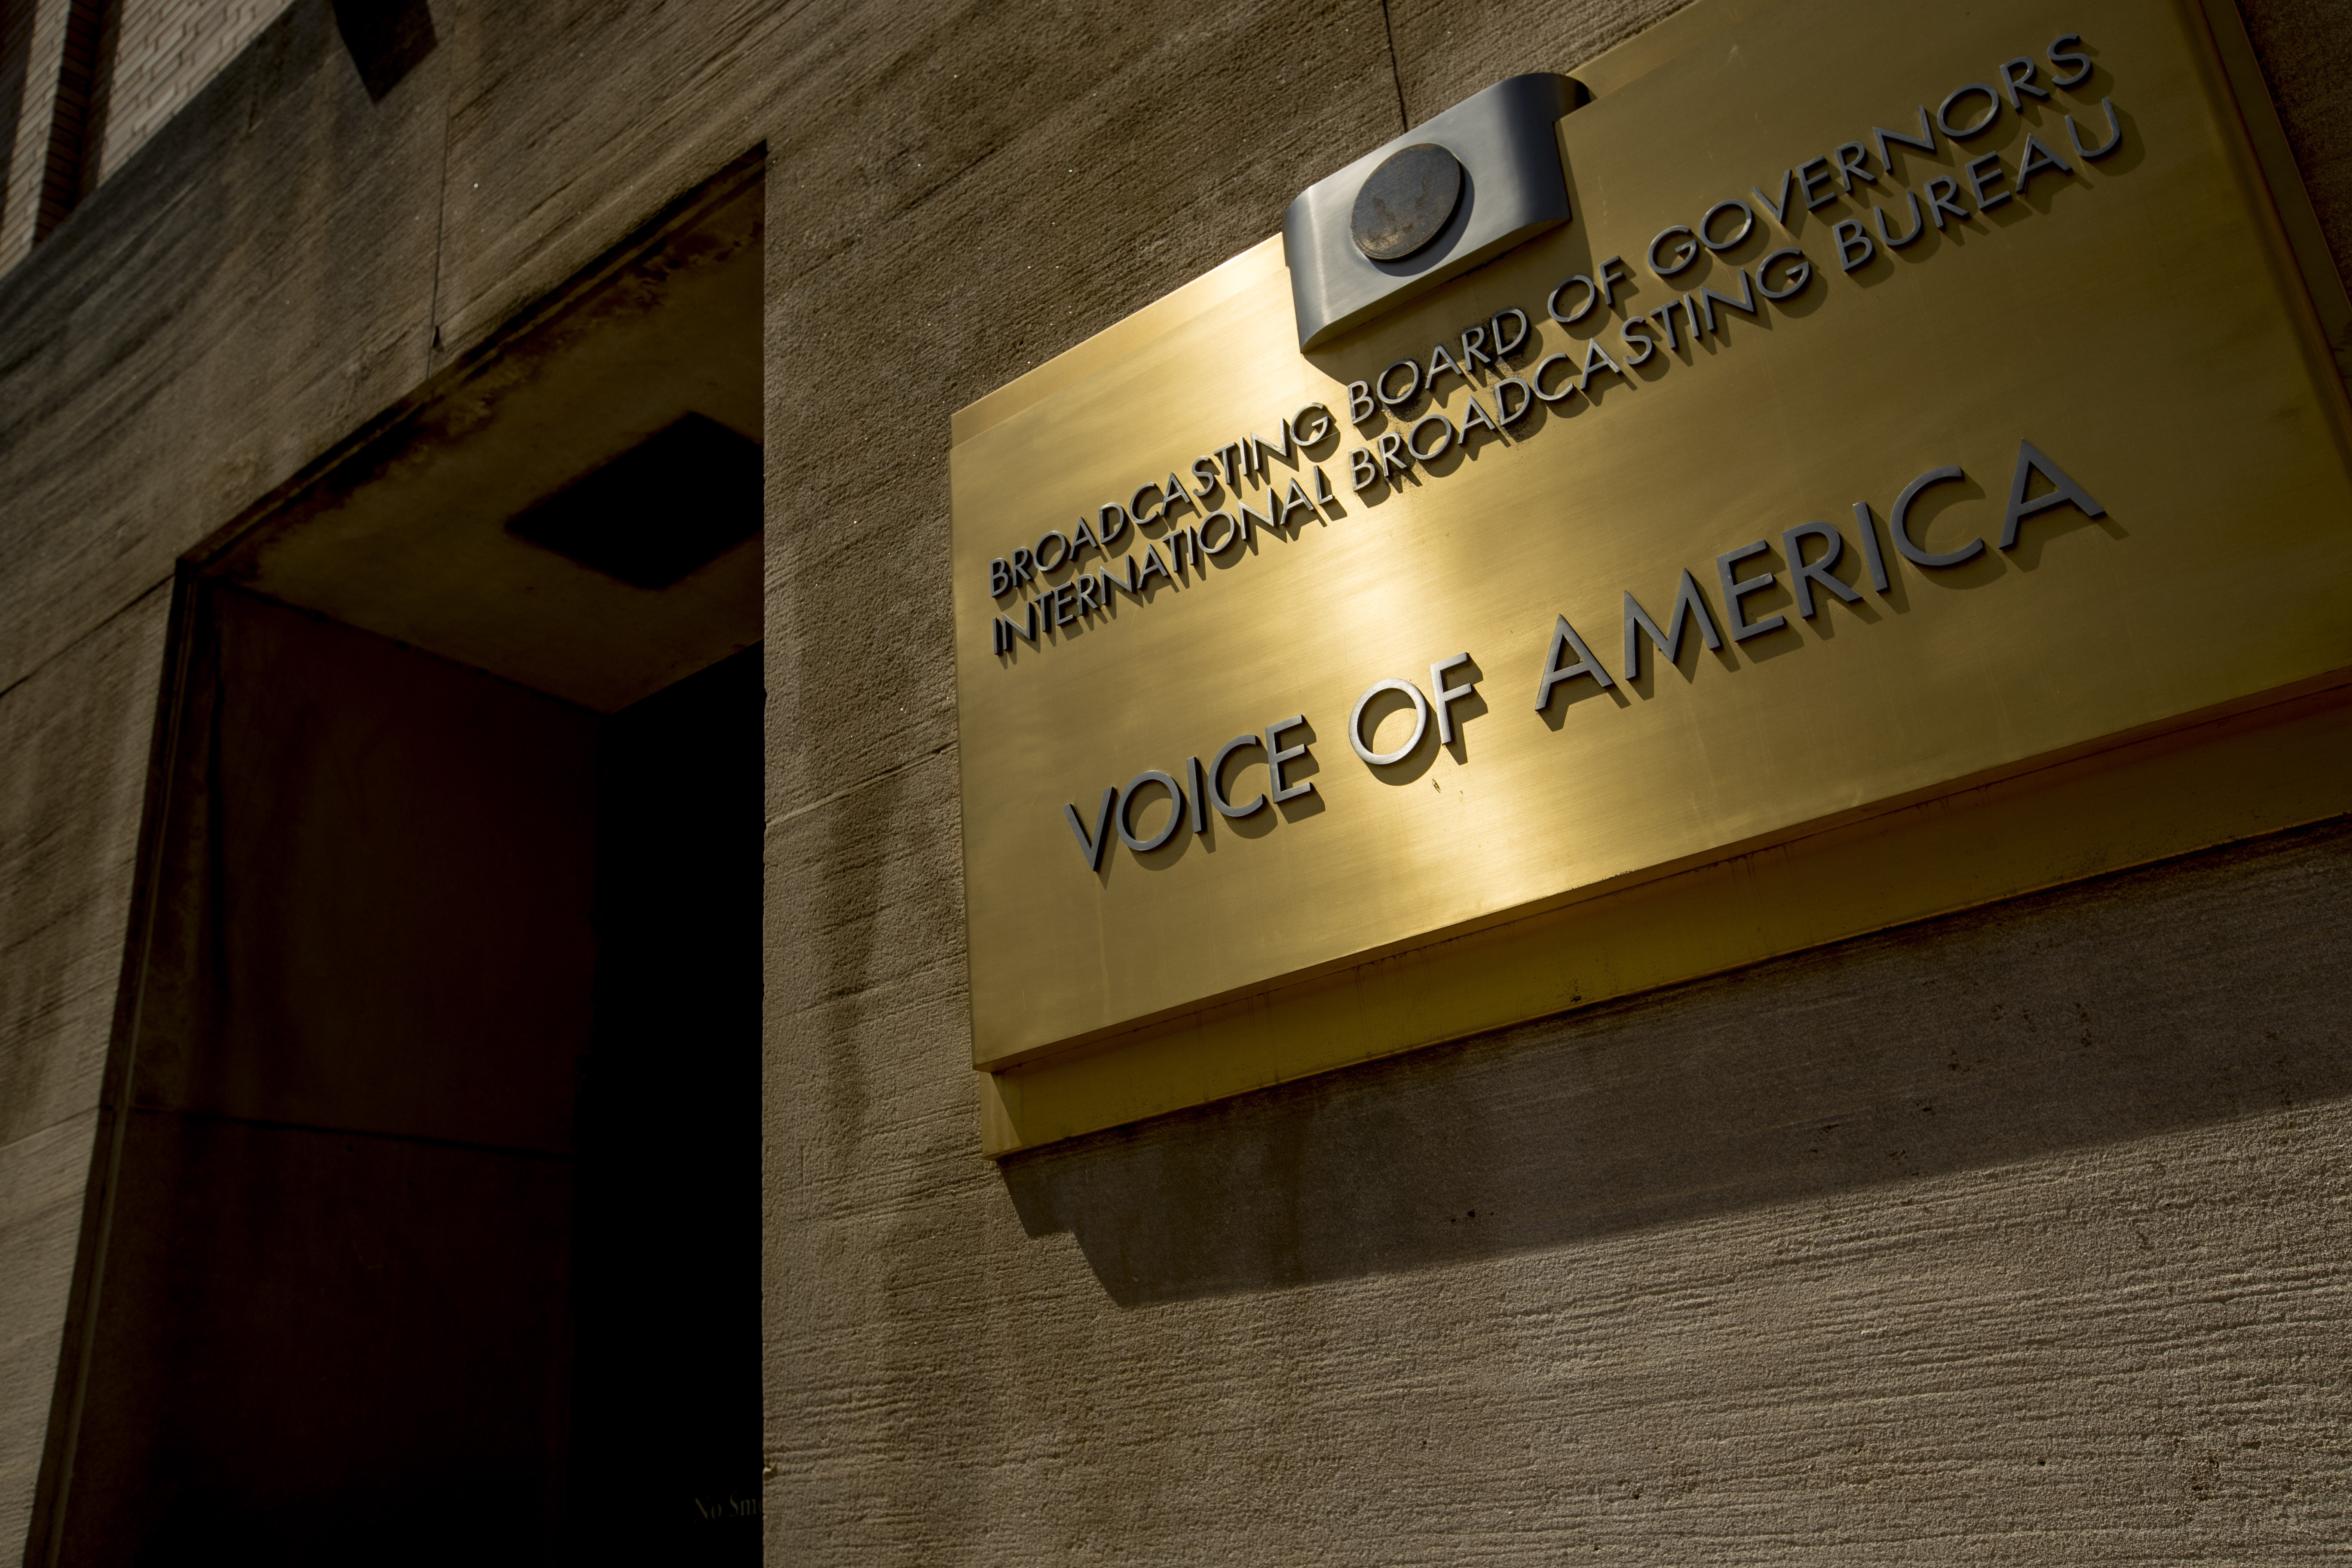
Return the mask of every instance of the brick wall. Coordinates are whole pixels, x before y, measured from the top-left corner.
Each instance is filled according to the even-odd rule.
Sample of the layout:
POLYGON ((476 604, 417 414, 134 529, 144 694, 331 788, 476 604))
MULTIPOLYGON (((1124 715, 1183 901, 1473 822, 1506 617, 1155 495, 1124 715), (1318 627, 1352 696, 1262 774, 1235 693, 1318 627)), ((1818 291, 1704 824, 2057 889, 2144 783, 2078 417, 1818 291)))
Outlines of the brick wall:
POLYGON ((118 168, 289 4, 290 0, 120 0, 111 89, 98 172, 100 178, 118 168))
POLYGON ((8 148, 4 205, 0 205, 0 270, 12 266, 30 249, 45 174, 70 0, 12 0, 0 20, 8 36, 0 41, 0 54, 12 72, 21 71, 8 148))
POLYGON ((73 0, 0 0, 0 271, 18 262, 79 196, 119 168, 289 4, 289 0, 111 0, 101 6, 73 0), (74 91, 86 82, 89 102, 59 162, 53 139, 61 84, 74 91), (75 49, 72 19, 78 9, 103 21, 75 49))

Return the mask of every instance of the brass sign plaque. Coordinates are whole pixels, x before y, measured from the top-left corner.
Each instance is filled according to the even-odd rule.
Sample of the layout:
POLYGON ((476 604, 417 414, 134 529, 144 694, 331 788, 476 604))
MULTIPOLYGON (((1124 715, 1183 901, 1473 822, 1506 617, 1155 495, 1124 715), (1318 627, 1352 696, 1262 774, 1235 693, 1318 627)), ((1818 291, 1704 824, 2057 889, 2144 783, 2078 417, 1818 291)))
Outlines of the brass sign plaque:
MULTIPOLYGON (((1537 944, 1475 983, 1446 978, 1447 951, 1585 899, 2335 681, 2352 658, 2352 439, 2344 391, 2199 5, 2142 0, 1906 8, 1790 0, 1717 28, 1558 121, 1570 219, 1307 353, 1276 239, 959 415, 952 457, 957 649, 974 1061, 992 1075, 990 1146, 998 1151, 1433 1038, 1538 1010, 1623 988, 1607 973, 1522 988, 1528 964, 1576 973, 1580 936, 1537 944), (1276 1018, 1257 997, 1382 965, 1391 1002, 1340 999, 1276 1018), (1212 1014, 1237 1021, 1263 1062, 1163 1044, 1212 1014), (1022 1110, 1058 1063, 1092 1086, 1022 1110)), ((1692 932, 1687 973, 1789 947, 1787 894, 1729 879, 1665 923, 1692 932)), ((2061 790, 1937 849, 1962 879, 2054 824, 2061 790)), ((1927 874, 1909 852, 1844 875, 1856 891, 1927 874)), ((1415 202, 1454 173, 1433 155, 1407 169, 1415 202)), ((2018 885, 2081 874, 2057 846, 2018 885)), ((1643 973, 1679 977, 1671 951, 1643 973)))

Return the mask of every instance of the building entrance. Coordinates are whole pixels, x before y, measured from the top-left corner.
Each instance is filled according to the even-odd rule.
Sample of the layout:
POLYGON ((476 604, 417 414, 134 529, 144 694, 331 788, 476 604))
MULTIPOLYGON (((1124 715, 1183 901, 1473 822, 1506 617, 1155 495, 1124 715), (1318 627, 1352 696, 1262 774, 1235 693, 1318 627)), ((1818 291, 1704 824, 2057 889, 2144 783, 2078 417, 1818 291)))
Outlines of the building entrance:
POLYGON ((760 1550, 760 1057, 763 697, 761 661, 760 168, 749 162, 675 208, 472 364, 441 367, 415 401, 184 567, 125 986, 32 1560, 111 1564, 232 1549, 243 1562, 752 1562, 760 1550))

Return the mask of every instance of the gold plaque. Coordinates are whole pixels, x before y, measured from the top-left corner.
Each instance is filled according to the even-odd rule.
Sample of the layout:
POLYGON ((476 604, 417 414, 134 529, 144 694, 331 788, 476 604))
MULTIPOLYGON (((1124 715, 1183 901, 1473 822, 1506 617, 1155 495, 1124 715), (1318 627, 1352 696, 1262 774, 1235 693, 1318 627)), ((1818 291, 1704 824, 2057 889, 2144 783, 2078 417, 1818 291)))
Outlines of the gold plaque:
POLYGON ((952 455, 956 625, 974 1062, 991 1075, 989 1146, 997 1152, 2089 871, 2321 807, 2305 794, 2251 805, 2230 760, 2287 779, 2341 739, 2322 699, 2352 659, 2352 489, 2345 392, 2199 5, 2084 0, 2055 38, 2045 8, 2013 2, 1890 11, 1845 0, 1788 0, 1708 31, 1559 121, 1571 221, 1305 355, 1279 241, 1270 241, 961 413, 952 455), (2293 698, 2301 737, 2266 764, 2227 717, 2293 698), (1765 846, 1784 879, 1707 872, 1765 846), (1906 839, 1885 825, 1940 799, 1935 831, 1906 839), (1606 894, 1611 923, 1559 921, 1606 894))

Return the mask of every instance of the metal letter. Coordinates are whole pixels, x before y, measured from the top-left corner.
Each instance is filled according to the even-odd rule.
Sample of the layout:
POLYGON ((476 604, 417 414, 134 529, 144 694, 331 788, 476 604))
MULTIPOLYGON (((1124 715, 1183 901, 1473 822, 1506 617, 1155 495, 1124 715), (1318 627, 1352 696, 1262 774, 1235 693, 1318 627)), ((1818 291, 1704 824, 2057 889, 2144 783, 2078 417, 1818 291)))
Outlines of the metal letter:
POLYGON ((1603 689, 1612 687, 1614 682, 1563 615, 1556 617, 1556 625, 1539 682, 1534 708, 1539 712, 1547 709, 1549 697, 1556 686, 1579 676, 1591 676, 1603 689), (1563 652, 1571 649, 1577 654, 1577 663, 1562 666, 1559 659, 1563 652))
POLYGON ((1937 147, 1934 132, 1930 126, 1927 109, 1921 105, 1917 110, 1920 133, 1917 137, 1874 126, 1872 133, 1880 164, 1892 174, 1894 166, 1888 152, 1888 144, 1892 142, 1932 154, 1937 147))
POLYGON ((1968 162, 1965 172, 1969 181, 1974 198, 1980 211, 2011 199, 2015 191, 2003 192, 1988 200, 1985 194, 1988 186, 2006 180, 2008 176, 1996 152, 1968 162), (1988 163, 1991 166, 1989 174, 1985 167, 1988 163))
POLYGON ((1701 253, 1701 247, 1690 229, 1684 226, 1672 226, 1659 233, 1651 242, 1647 251, 1647 260, 1653 271, 1661 279, 1671 278, 1686 269, 1701 253), (1658 257, 1659 245, 1676 234, 1683 237, 1681 257, 1670 267, 1661 265, 1658 257))
POLYGON ((1697 230, 1698 237, 1709 250, 1720 253, 1735 248, 1748 238, 1755 226, 1755 216, 1745 202, 1736 198, 1729 198, 1716 204, 1706 211, 1697 230), (1720 241, 1712 237, 1711 230, 1713 217, 1725 211, 1735 209, 1742 216, 1742 222, 1737 233, 1720 241))
POLYGON ((1760 540, 1717 556, 1719 586, 1726 596, 1727 622, 1735 644, 1784 627, 1786 618, 1777 613, 1753 624, 1744 620, 1739 600, 1748 594, 1763 591, 1777 580, 1770 570, 1752 578, 1735 581, 1732 569, 1738 562, 1769 550, 1767 542, 1760 540))
POLYGON ((1773 251, 1763 258, 1756 267, 1757 287, 1766 299, 1777 301, 1793 297, 1804 290, 1812 274, 1811 263, 1799 248, 1792 247, 1773 251), (1777 262, 1792 258, 1793 262, 1785 287, 1776 290, 1765 280, 1769 269, 1777 262))
POLYGON ((1245 733, 1231 739, 1215 754, 1205 773, 1206 793, 1210 802, 1222 816, 1236 819, 1246 817, 1268 805, 1267 796, 1262 793, 1253 797, 1246 805, 1236 806, 1226 798, 1223 779, 1225 763, 1237 751, 1253 747, 1264 751, 1266 747, 1256 733, 1245 733))
POLYGON ((1431 706, 1419 689, 1408 680, 1391 679, 1377 682, 1362 693, 1350 714, 1348 737, 1356 754, 1368 764, 1378 767, 1393 764, 1408 756, 1419 744, 1428 728, 1431 706), (1363 740, 1360 729, 1361 718, 1370 700, 1385 691, 1395 691, 1411 697, 1417 715, 1412 731, 1403 746, 1391 752, 1373 752, 1363 740))
POLYGON ((1622 256, 1613 255, 1604 260, 1597 269, 1603 305, 1614 309, 1613 291, 1618 284, 1633 282, 1633 274, 1623 262, 1622 256))
POLYGON ((1929 552, 1915 542, 1908 531, 1907 510, 1917 495, 1936 483, 1958 480, 1966 477, 1962 469, 1955 466, 1933 469, 1913 480, 1899 495, 1889 515, 1889 534, 1900 552, 1915 564, 1934 569, 1952 566, 1968 561, 1985 549, 1980 536, 1958 550, 1943 552, 1929 552))
POLYGON ((2105 507, 2029 441, 2021 440, 2000 544, 2005 550, 2014 546, 2022 520, 2060 504, 2073 504, 2087 517, 2095 519, 2105 516, 2105 507), (2036 471, 2056 487, 2051 493, 2028 500, 2025 494, 2032 476, 2036 471))
POLYGON ((1093 834, 1089 836, 1075 806, 1066 803, 1065 809, 1066 816, 1086 856, 1090 871, 1099 871, 1109 837, 1111 818, 1118 792, 1116 787, 1107 787, 1104 791, 1093 834))
POLYGON ((2022 112, 2021 93, 2045 100, 2049 97, 2048 91, 2032 84, 2038 68, 2031 57, 2019 57, 2002 64, 2000 69, 2002 83, 2011 109, 2022 112))
POLYGON ((1677 661, 1681 642, 1690 618, 1696 615, 1706 648, 1720 649, 1722 643, 1706 603, 1692 574, 1685 568, 1681 576, 1670 631, 1664 634, 1629 590, 1624 593, 1624 677, 1628 681, 1637 679, 1640 672, 1639 637, 1645 632, 1669 665, 1677 661))
POLYGON ((1263 732, 1268 757, 1267 764, 1273 801, 1276 805, 1313 793, 1316 787, 1311 780, 1289 785, 1283 777, 1282 769, 1289 762, 1307 756, 1309 749, 1305 743, 1294 748, 1281 748, 1280 740, 1282 732, 1306 724, 1305 716, 1301 713, 1268 725, 1263 732))
POLYGON ((1837 221, 1832 226, 1832 237, 1840 257, 1842 270, 1849 273, 1868 263, 1875 256, 1876 247, 1864 231, 1860 219, 1849 219, 1837 221))
POLYGON ((1867 502, 1855 502, 1852 505, 1861 532, 1864 557, 1874 589, 1881 595, 1891 593, 1891 583, 1878 539, 1874 516, 1867 502))
POLYGON ((2075 172, 2033 135, 2029 132, 2015 184, 2018 195, 2022 195, 2031 177, 2040 172, 2050 169, 2071 176, 2075 172))
POLYGON ((1482 365, 1491 368, 1494 362, 1492 353, 1485 347, 1487 328, 1483 322, 1465 329, 1460 335, 1463 350, 1461 363, 1466 367, 1473 364, 1482 365))
POLYGON ((1930 213, 1939 231, 1946 226, 1944 215, 1948 212, 1964 221, 1971 216, 1967 209, 1952 199, 1957 195, 1958 184, 1952 177, 1939 175, 1927 180, 1925 188, 1928 200, 1930 213))
POLYGON ((1948 95, 1937 110, 1937 124, 1945 135, 1956 142, 1969 140, 1990 129, 1998 119, 2001 107, 2000 96, 1989 85, 1970 82, 1948 95), (1959 100, 1971 93, 1982 94, 1988 99, 1990 107, 1987 116, 1978 123, 1964 130, 1955 128, 1950 121, 1950 110, 1959 100))
POLYGON ((1263 515, 1253 510, 1245 500, 1237 502, 1240 535, 1244 542, 1250 539, 1256 529, 1279 531, 1284 517, 1284 509, 1278 498, 1269 493, 1265 500, 1266 512, 1263 515))
POLYGON ((2070 88, 2083 81, 2092 74, 2094 66, 2090 58, 2070 47, 2080 44, 2080 35, 2069 33, 2059 37, 2051 43, 2045 54, 2054 70, 2052 79, 2056 86, 2070 88), (2072 67, 2065 74, 2058 74, 2061 67, 2072 67))
POLYGON ((1802 162, 1796 169, 1796 177, 1809 212, 1836 199, 1835 194, 1828 189, 1832 180, 1831 160, 1823 156, 1817 156, 1802 162), (1816 195, 1816 186, 1821 187, 1820 193, 1816 195))
POLYGON ((1442 744, 1450 744, 1455 740, 1456 727, 1450 712, 1451 702, 1471 696, 1475 690, 1475 680, 1461 686, 1448 686, 1445 679, 1452 671, 1471 661, 1471 657, 1466 651, 1431 666, 1432 702, 1438 722, 1439 738, 1442 744))
POLYGON ((2110 98, 2102 100, 2101 106, 2109 126, 2109 137, 2104 144, 2095 149, 2086 147, 2073 116, 2066 117, 2070 139, 2077 153, 2087 160, 2096 160, 2112 153, 2120 142, 2121 129, 2110 98))
MULTIPOLYGON (((1706 332, 1713 333, 1718 331, 1715 307, 1717 303, 1755 316, 1759 312, 1752 284, 1746 270, 1742 268, 1736 274, 1742 285, 1742 295, 1736 300, 1702 284, 1695 296, 1704 320, 1706 332)), ((1694 297, 1686 296, 1686 304, 1694 297)))
POLYGON ((1576 370, 1572 356, 1565 353, 1555 353, 1540 361, 1530 374, 1529 380, 1537 397, 1548 403, 1560 402, 1575 395, 1579 388, 1572 379, 1555 392, 1546 393, 1543 379, 1546 371, 1553 365, 1564 363, 1570 366, 1572 375, 1576 370))
POLYGON ((1832 569, 1843 554, 1843 536, 1837 530, 1822 521, 1810 521, 1784 531, 1781 536, 1781 549, 1790 572, 1790 584, 1800 618, 1811 618, 1817 611, 1811 587, 1818 584, 1846 604, 1859 601, 1860 594, 1833 574, 1832 569), (1803 542, 1808 537, 1827 540, 1829 548, 1818 561, 1809 563, 1803 559, 1803 542))
POLYGON ((1901 248, 1916 241, 1924 230, 1926 220, 1921 213, 1916 194, 1906 192, 1910 228, 1899 240, 1892 235, 1888 227, 1885 208, 1875 208, 1875 221, 1881 240, 1891 249, 1901 248))
POLYGON ((1591 278, 1580 274, 1570 277, 1556 287, 1547 300, 1547 310, 1553 320, 1562 324, 1574 324, 1590 313, 1601 298, 1601 291, 1591 278), (1559 308, 1560 295, 1570 287, 1579 283, 1584 287, 1586 293, 1573 311, 1563 313, 1559 308))
POLYGON ((1139 855, 1150 853, 1167 844, 1183 824, 1186 805, 1185 793, 1173 777, 1159 770, 1148 770, 1133 777, 1120 792, 1115 817, 1119 838, 1132 851, 1139 855), (1138 791, 1153 783, 1166 788, 1171 797, 1171 810, 1165 825, 1149 839, 1137 837, 1131 829, 1132 806, 1138 791))
POLYGON ((1381 404, 1391 410, 1402 408, 1418 395, 1423 384, 1423 373, 1418 361, 1408 359, 1392 363, 1382 372, 1374 384, 1374 389, 1381 404), (1389 381, 1394 371, 1400 368, 1407 369, 1412 373, 1410 381, 1403 393, 1392 396, 1387 390, 1389 381))
POLYGON ((1515 306, 1506 308, 1490 318, 1488 325, 1490 331, 1489 342, 1498 366, 1526 347, 1531 334, 1531 323, 1527 312, 1515 306), (1507 319, 1513 321, 1518 330, 1507 344, 1504 340, 1502 323, 1507 319))
POLYGON ((1123 557, 1126 571, 1124 577, 1115 576, 1107 566, 1099 574, 1106 590, 1103 595, 1103 601, 1107 607, 1113 604, 1108 589, 1116 587, 1139 600, 1145 599, 1145 581, 1133 556, 1123 557))
POLYGON ((1450 419, 1441 412, 1433 411, 1414 423, 1406 436, 1405 448, 1415 459, 1424 463, 1441 456, 1452 447, 1456 438, 1456 431, 1450 419), (1433 449, 1423 450, 1418 439, 1420 432, 1432 423, 1437 424, 1444 433, 1444 438, 1433 449))

